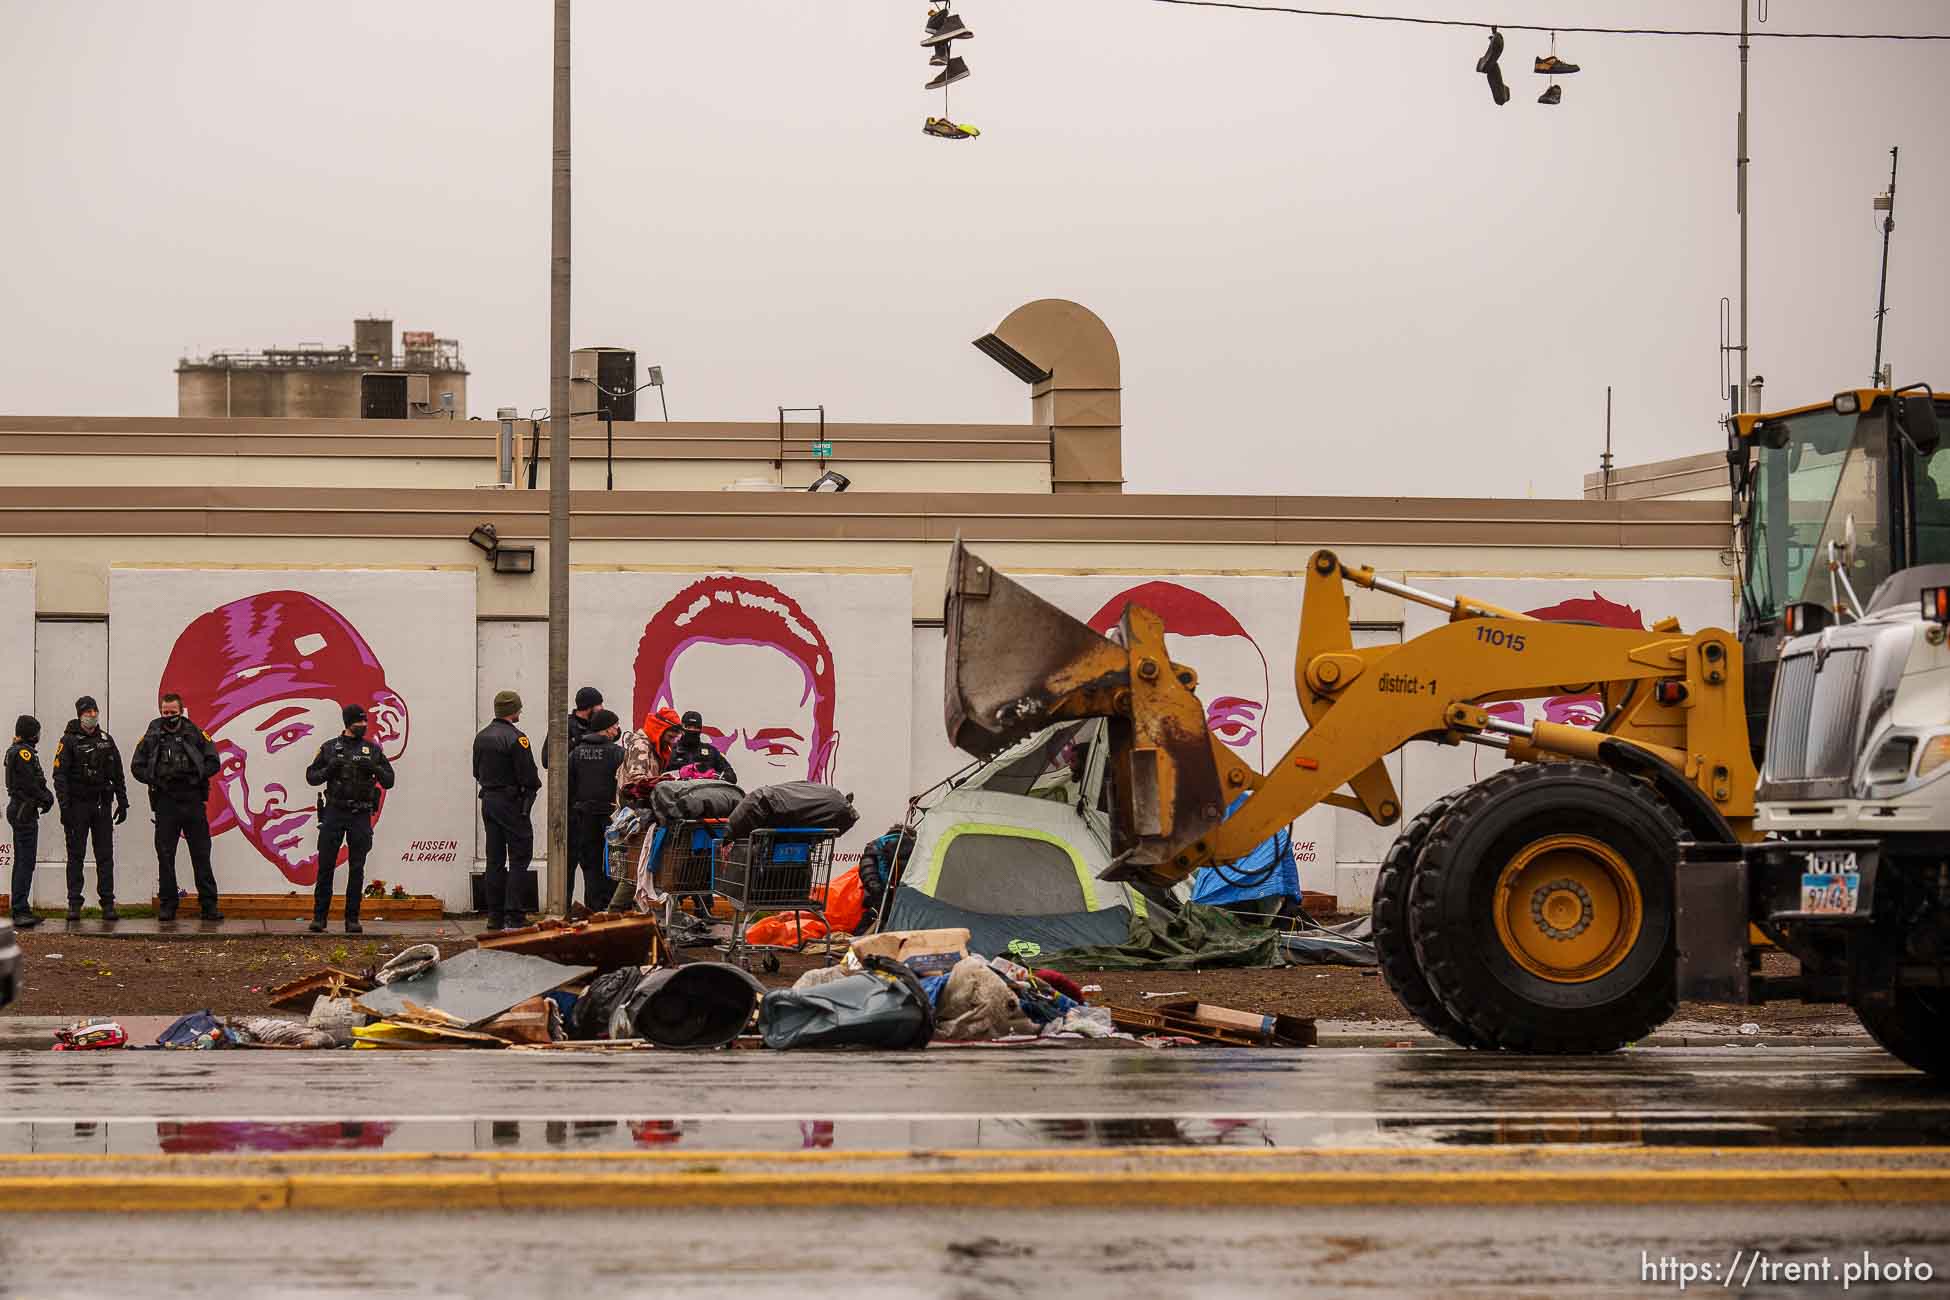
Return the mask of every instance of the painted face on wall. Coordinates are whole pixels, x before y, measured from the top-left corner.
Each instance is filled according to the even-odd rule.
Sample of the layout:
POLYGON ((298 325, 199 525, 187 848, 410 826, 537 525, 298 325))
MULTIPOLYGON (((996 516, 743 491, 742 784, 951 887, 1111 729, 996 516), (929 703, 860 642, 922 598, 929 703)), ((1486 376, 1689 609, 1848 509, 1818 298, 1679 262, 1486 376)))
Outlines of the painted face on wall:
POLYGON ((1110 599, 1088 622, 1092 628, 1107 635, 1120 624, 1124 609, 1134 603, 1160 616, 1165 621, 1167 649, 1173 661, 1194 669, 1199 677, 1198 696, 1205 705, 1208 730, 1255 768, 1263 771, 1265 759, 1265 719, 1270 693, 1270 676, 1266 658, 1234 614, 1209 596, 1175 582, 1154 581, 1131 588, 1110 599))
POLYGON ((666 706, 702 714, 707 738, 726 755, 746 787, 795 780, 827 782, 837 779, 837 671, 826 637, 795 599, 770 582, 736 575, 717 575, 689 585, 665 603, 647 623, 635 663, 634 713, 641 717, 666 706))
MULTIPOLYGON (((1485 711, 1494 717, 1521 725, 1539 720, 1588 728, 1595 726, 1604 716, 1603 698, 1595 693, 1551 696, 1540 701, 1502 701, 1485 705, 1485 711)), ((1524 612, 1541 620, 1584 623, 1607 627, 1643 630, 1641 611, 1603 597, 1594 591, 1589 597, 1575 598, 1524 612)))
MULTIPOLYGON (((369 739, 396 763, 408 747, 408 711, 404 700, 386 685, 383 671, 365 640, 339 612, 305 593, 278 590, 240 599, 199 616, 177 639, 157 689, 182 694, 189 718, 210 734, 221 764, 212 785, 209 813, 213 835, 236 829, 291 885, 313 885, 317 876, 316 790, 305 781, 305 770, 324 742, 342 731, 341 708, 348 702, 366 706, 369 739)), ((386 805, 383 791, 375 823, 386 805)))

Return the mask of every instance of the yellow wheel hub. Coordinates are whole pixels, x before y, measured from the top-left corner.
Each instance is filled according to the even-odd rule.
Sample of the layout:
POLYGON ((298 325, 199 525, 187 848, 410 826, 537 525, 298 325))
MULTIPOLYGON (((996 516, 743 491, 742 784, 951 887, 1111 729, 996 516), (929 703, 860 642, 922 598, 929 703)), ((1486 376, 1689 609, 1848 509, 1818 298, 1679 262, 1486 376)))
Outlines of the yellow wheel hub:
POLYGON ((1616 967, 1632 949, 1639 936, 1643 919, 1643 904, 1635 873, 1614 848, 1588 836, 1567 834, 1547 837, 1526 845, 1502 869, 1493 899, 1494 919, 1499 940, 1510 957, 1532 975, 1557 983, 1581 983, 1599 978, 1616 967))

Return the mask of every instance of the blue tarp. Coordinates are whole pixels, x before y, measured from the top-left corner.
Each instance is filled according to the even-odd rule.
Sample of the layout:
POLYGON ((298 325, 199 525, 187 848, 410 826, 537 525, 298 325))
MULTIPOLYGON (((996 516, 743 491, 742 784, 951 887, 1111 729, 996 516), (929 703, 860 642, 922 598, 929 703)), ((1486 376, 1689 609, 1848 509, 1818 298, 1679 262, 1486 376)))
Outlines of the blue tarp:
MULTIPOLYGON (((1270 897, 1288 897, 1298 900, 1302 895, 1296 861, 1292 853, 1290 828, 1283 828, 1238 862, 1221 867, 1209 866, 1200 869, 1194 877, 1192 902, 1220 906, 1270 897)), ((1248 796, 1242 795, 1227 808, 1228 817, 1238 810, 1248 796)))

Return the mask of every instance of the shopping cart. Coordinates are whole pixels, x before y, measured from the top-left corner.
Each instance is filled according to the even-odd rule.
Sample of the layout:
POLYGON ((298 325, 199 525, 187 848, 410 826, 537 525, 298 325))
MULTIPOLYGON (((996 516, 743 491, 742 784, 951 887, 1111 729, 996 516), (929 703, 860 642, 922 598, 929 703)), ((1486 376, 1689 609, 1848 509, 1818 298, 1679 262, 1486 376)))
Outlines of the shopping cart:
POLYGON ((719 851, 712 888, 717 895, 726 899, 734 914, 731 939, 721 949, 726 961, 751 969, 751 954, 759 952, 765 971, 777 972, 780 952, 802 952, 813 943, 825 941, 827 958, 832 956, 831 938, 807 940, 791 945, 752 945, 745 942, 745 934, 754 913, 794 912, 815 914, 825 926, 825 899, 830 878, 834 844, 840 832, 821 828, 774 828, 753 831, 748 838, 726 841, 719 851))
POLYGON ((651 861, 652 883, 666 897, 663 920, 667 929, 671 926, 682 897, 689 894, 700 904, 700 919, 708 925, 712 920, 709 904, 714 888, 713 878, 717 855, 727 833, 724 819, 684 820, 671 827, 658 827, 651 861))

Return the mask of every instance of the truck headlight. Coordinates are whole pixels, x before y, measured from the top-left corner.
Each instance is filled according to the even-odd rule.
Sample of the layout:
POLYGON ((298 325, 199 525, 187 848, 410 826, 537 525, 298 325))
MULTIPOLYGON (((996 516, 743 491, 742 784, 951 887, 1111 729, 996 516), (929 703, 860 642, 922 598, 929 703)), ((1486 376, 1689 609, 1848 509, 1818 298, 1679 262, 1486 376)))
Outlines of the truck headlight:
POLYGON ((1921 778, 1950 762, 1950 734, 1939 734, 1931 737, 1925 744, 1917 765, 1917 776, 1921 778))
MULTIPOLYGON (((1911 760, 1915 754, 1915 740, 1907 735, 1890 738, 1878 749, 1869 766, 1868 779, 1874 783, 1902 782, 1908 778, 1911 760)), ((1950 735, 1932 738, 1931 745, 1943 744, 1943 756, 1938 762, 1950 761, 1950 735)))

